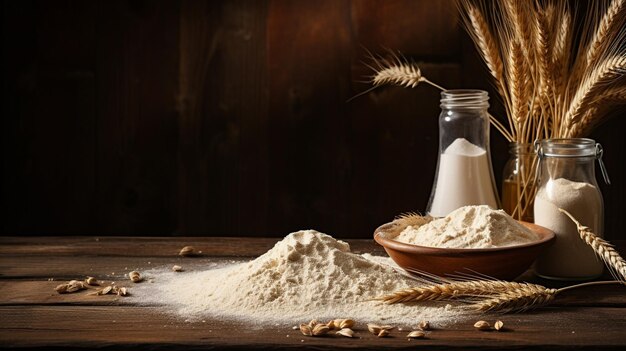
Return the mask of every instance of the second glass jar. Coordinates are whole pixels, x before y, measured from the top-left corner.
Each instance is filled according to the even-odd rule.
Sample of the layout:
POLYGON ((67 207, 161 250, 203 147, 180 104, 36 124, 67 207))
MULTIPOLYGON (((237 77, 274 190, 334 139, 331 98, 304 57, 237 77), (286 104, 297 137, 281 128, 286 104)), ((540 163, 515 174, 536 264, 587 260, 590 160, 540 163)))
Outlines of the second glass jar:
POLYGON ((589 227, 596 235, 603 237, 603 200, 596 180, 594 162, 597 158, 602 168, 602 147, 591 139, 578 138, 576 139, 554 139, 542 140, 538 147, 537 154, 540 159, 539 186, 534 202, 534 211, 535 223, 554 231, 556 235, 556 241, 540 255, 535 264, 535 272, 544 278, 564 280, 586 280, 602 275, 604 265, 595 255, 593 249, 582 240, 574 223, 562 210, 566 211, 583 225, 589 227))

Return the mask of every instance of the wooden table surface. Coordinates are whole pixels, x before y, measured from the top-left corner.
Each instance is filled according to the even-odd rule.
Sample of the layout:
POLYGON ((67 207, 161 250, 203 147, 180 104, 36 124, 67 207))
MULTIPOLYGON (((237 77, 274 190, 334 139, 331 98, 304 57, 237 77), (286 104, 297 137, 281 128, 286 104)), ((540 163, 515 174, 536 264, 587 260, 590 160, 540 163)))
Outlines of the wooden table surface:
MULTIPOLYGON (((626 345, 626 288, 619 286, 590 287, 563 293, 553 305, 525 313, 504 315, 489 315, 481 318, 492 322, 501 318, 510 329, 505 332, 480 332, 473 329, 472 323, 464 322, 431 332, 425 340, 406 340, 404 332, 394 332, 390 338, 377 338, 363 330, 356 330, 360 338, 323 337, 319 338, 305 337, 296 331, 271 325, 262 330, 248 328, 240 323, 209 320, 196 322, 189 322, 164 314, 159 306, 138 306, 132 299, 112 295, 94 296, 87 292, 59 295, 52 289, 63 281, 93 276, 102 280, 122 282, 123 274, 134 268, 147 269, 181 263, 187 267, 201 267, 209 261, 226 258, 253 258, 270 249, 279 238, 178 238, 86 237, 1 237, 0 245, 0 345, 17 348, 132 349, 242 349, 331 349, 360 347, 366 349, 406 348, 449 349, 485 348, 498 349, 538 349, 613 348, 626 345), (183 258, 177 255, 179 248, 191 244, 204 253, 201 257, 183 258)), ((355 252, 384 253, 372 240, 348 240, 355 252)), ((624 252, 625 244, 619 242, 620 252, 624 252)), ((132 289, 132 283, 124 281, 125 285, 132 289)), ((549 281, 540 283, 554 286, 549 281)))

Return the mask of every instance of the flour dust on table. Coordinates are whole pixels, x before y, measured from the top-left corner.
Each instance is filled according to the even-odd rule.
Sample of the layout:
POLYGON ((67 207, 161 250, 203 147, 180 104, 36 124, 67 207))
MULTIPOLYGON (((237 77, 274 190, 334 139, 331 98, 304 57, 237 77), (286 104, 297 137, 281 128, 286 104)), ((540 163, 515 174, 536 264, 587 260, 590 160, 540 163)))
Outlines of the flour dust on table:
POLYGON ((289 234, 266 253, 251 261, 195 272, 174 273, 168 270, 145 272, 153 276, 155 284, 143 284, 132 292, 140 302, 162 305, 169 311, 187 319, 197 319, 212 317, 242 320, 261 323, 293 323, 317 319, 350 318, 362 323, 381 321, 405 325, 411 325, 425 319, 443 325, 458 318, 458 312, 449 305, 438 303, 414 305, 388 305, 372 299, 396 290, 418 285, 416 281, 397 271, 389 264, 383 263, 391 259, 351 253, 349 244, 313 230, 305 230, 289 234))

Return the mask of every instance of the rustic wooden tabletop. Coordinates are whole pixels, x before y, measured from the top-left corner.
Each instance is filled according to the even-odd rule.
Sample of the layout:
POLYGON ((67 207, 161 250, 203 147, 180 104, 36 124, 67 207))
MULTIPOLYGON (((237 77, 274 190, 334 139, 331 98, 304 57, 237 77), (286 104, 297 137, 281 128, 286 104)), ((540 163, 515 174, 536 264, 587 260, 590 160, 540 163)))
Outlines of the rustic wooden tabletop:
MULTIPOLYGON (((279 238, 179 238, 89 237, 1 237, 0 245, 0 345, 13 348, 136 349, 152 350, 177 348, 192 349, 222 348, 227 349, 332 349, 357 347, 367 349, 397 349, 421 347, 430 349, 477 348, 506 349, 546 349, 613 348, 626 346, 626 288, 619 286, 598 286, 569 291, 550 306, 524 313, 483 317, 488 320, 502 319, 509 328, 506 332, 478 332, 467 321, 431 332, 425 340, 407 340, 405 331, 392 333, 390 338, 378 338, 357 328, 360 338, 304 337, 299 332, 271 325, 264 329, 249 328, 239 323, 211 320, 191 322, 165 314, 159 306, 138 305, 131 299, 113 295, 95 296, 87 292, 59 295, 53 290, 60 282, 92 276, 102 280, 121 282, 129 267, 144 269, 183 263, 187 266, 200 267, 212 260, 235 257, 240 258, 255 257, 267 251, 279 238), (176 255, 183 245, 192 245, 204 252, 201 257, 183 258, 176 255)), ((383 254, 382 250, 371 240, 349 240, 353 251, 383 254)), ((618 244, 622 253, 626 247, 623 242, 618 244)), ((538 280, 526 275, 526 280, 538 280)), ((540 281, 553 287, 554 283, 540 281)))

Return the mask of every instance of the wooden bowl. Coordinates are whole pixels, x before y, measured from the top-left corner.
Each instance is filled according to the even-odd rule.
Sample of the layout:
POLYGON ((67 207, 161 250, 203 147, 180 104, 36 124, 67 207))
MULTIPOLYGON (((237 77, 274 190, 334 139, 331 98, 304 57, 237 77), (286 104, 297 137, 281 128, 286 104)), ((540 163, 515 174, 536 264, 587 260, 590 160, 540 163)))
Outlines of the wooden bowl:
POLYGON ((464 249, 454 248, 438 248, 421 246, 400 242, 389 238, 389 233, 397 233, 405 228, 398 228, 398 223, 392 222, 378 227, 374 234, 374 240, 383 247, 389 256, 401 267, 410 272, 421 271, 443 276, 447 276, 460 273, 469 274, 481 273, 497 279, 510 280, 515 278, 526 271, 531 265, 542 250, 551 245, 555 238, 554 232, 532 223, 520 222, 539 236, 539 240, 527 244, 497 248, 464 249))

